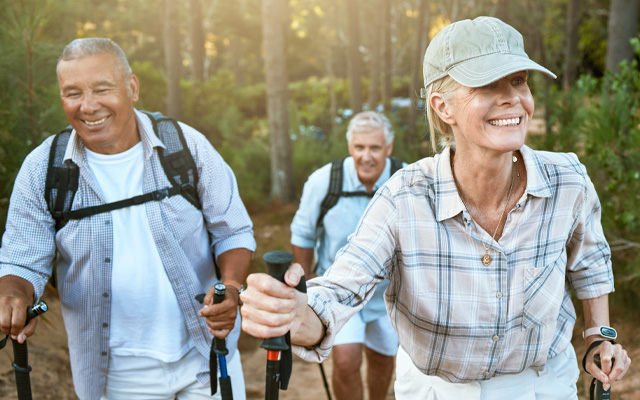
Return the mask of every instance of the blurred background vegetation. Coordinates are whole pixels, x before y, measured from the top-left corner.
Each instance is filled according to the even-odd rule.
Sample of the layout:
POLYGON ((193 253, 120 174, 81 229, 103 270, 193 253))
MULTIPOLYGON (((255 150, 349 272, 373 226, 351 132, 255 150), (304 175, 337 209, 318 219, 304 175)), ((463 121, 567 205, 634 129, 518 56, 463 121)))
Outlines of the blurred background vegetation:
POLYGON ((204 133, 235 171, 244 201, 251 211, 264 210, 268 204, 296 202, 308 173, 335 158, 346 155, 345 130, 350 116, 361 109, 382 110, 392 121, 396 134, 394 154, 409 163, 432 154, 423 110, 417 94, 421 86, 421 60, 430 38, 449 22, 484 15, 498 16, 523 34, 528 55, 558 74, 556 82, 532 73, 531 84, 536 101, 536 121, 528 141, 536 149, 576 152, 586 166, 602 201, 604 229, 613 249, 618 294, 611 299, 638 314, 640 279, 640 86, 638 24, 638 0, 233 0, 112 0, 90 1, 66 0, 0 0, 0 187, 0 230, 4 230, 6 211, 15 175, 25 155, 45 138, 67 126, 60 105, 55 66, 63 46, 76 37, 110 37, 122 46, 141 85, 140 109, 159 111, 188 123, 204 133), (278 68, 284 70, 284 112, 277 116, 268 112, 271 67, 265 69, 265 57, 273 53, 274 33, 284 40, 278 68), (286 153, 284 174, 287 193, 274 191, 274 158, 286 153), (284 147, 271 146, 276 133, 270 120, 285 117, 284 147))

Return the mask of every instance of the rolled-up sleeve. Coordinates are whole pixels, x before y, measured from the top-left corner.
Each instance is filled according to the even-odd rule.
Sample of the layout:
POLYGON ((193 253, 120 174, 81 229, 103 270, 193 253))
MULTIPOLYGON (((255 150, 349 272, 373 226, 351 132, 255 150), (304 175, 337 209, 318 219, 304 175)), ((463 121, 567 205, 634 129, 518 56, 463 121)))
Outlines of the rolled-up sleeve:
POLYGON ((40 298, 52 272, 52 263, 55 253, 55 230, 54 221, 45 202, 44 192, 48 155, 51 139, 48 140, 27 156, 16 178, 10 201, 5 232, 2 239, 2 246, 0 250, 0 277, 11 275, 18 276, 33 284, 35 300, 40 298))
POLYGON ((567 245, 567 252, 568 256, 567 265, 571 282, 579 300, 594 298, 614 291, 614 284, 611 260, 611 251, 604 234, 601 222, 601 207, 596 190, 582 165, 582 174, 586 181, 586 187, 581 201, 578 205, 573 231, 567 245))

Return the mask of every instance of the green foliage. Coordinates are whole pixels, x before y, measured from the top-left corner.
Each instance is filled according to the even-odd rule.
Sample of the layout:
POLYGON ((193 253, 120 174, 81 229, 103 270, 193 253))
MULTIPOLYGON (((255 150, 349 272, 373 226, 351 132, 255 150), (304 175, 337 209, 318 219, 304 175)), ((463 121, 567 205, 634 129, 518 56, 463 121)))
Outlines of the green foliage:
MULTIPOLYGON (((552 90, 551 131, 545 136, 532 138, 532 142, 548 150, 576 152, 585 165, 598 193, 602 207, 602 224, 606 235, 613 249, 613 260, 618 288, 624 292, 615 298, 626 306, 638 303, 640 284, 640 254, 638 250, 640 241, 640 75, 637 60, 620 63, 620 73, 615 74, 608 72, 601 79, 583 75, 567 93, 552 90)), ((634 38, 631 43, 640 55, 640 41, 634 38)))
POLYGON ((166 113, 166 104, 165 102, 167 90, 167 86, 161 71, 153 66, 151 62, 147 61, 142 62, 136 61, 131 63, 132 72, 138 77, 140 90, 138 103, 136 105, 137 108, 154 112, 158 111, 166 113))

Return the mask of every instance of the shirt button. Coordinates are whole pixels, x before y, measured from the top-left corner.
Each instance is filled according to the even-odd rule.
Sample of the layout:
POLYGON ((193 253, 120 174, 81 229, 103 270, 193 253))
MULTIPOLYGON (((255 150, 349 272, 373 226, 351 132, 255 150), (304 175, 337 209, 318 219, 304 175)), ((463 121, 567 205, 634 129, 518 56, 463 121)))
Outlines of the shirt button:
POLYGON ((489 376, 489 372, 486 372, 486 371, 481 374, 485 377, 489 376))
POLYGON ((107 352, 106 351, 102 351, 101 354, 102 356, 106 356, 107 354, 107 352))
POLYGON ((107 297, 109 297, 109 293, 105 292, 101 295, 106 298, 107 297))
POLYGON ((497 341, 496 342, 500 340, 500 337, 497 335, 495 335, 492 337, 493 341, 497 341))
POLYGON ((502 292, 497 292, 496 295, 497 298, 501 298, 502 296, 502 292))
POLYGON ((110 225, 111 221, 110 220, 106 220, 105 223, 105 225, 110 225))
POLYGON ((104 259, 105 263, 110 263, 110 261, 111 261, 109 257, 108 257, 104 259))
POLYGON ((106 322, 102 324, 103 328, 107 328, 108 326, 108 322, 107 324, 106 322))

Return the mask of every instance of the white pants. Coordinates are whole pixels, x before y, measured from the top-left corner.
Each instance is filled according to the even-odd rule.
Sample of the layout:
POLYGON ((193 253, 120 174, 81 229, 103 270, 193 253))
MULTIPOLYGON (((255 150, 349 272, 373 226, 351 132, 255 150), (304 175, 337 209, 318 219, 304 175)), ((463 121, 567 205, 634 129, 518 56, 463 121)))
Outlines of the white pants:
MULTIPOLYGON (((101 400, 188 400, 221 399, 220 386, 218 382, 218 391, 212 398, 209 384, 204 385, 197 380, 196 376, 205 358, 193 347, 183 358, 175 362, 167 363, 148 357, 120 356, 110 356, 105 391, 101 400)), ((227 358, 227 366, 228 374, 231 379, 234 400, 246 400, 244 380, 239 352, 237 350, 233 358, 227 358)))
POLYGON ((548 360, 543 370, 538 372, 530 368, 519 374, 498 376, 485 381, 464 384, 448 382, 438 377, 425 375, 416 368, 407 353, 400 347, 398 351, 396 362, 396 381, 394 387, 396 400, 536 400, 577 400, 577 389, 576 385, 579 375, 579 371, 574 348, 570 343, 566 350, 552 359, 548 360))

